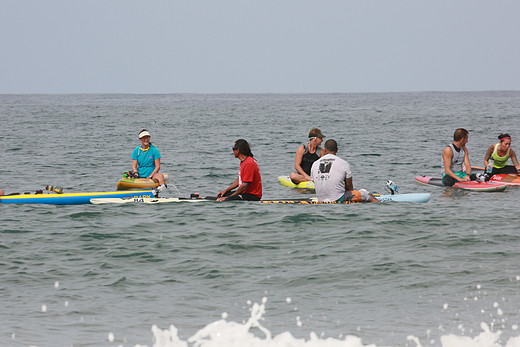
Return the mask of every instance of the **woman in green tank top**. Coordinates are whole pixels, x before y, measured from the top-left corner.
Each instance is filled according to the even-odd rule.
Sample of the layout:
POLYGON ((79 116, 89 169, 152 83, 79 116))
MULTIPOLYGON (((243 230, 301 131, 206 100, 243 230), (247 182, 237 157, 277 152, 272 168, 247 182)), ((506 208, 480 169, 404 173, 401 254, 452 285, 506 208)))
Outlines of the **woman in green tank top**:
POLYGON ((516 154, 511 147, 511 138, 509 134, 502 134, 498 136, 499 143, 490 146, 487 151, 484 160, 484 164, 486 168, 490 168, 490 159, 493 159, 492 170, 490 176, 497 174, 520 174, 520 165, 517 159, 516 154), (509 157, 514 165, 507 165, 509 157))

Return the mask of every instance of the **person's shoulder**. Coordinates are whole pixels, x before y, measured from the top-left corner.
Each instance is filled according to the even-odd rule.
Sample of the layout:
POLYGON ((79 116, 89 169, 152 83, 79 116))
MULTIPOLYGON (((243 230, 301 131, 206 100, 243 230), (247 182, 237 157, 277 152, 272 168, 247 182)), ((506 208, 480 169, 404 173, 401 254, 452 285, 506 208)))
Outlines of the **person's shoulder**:
POLYGON ((345 159, 341 158, 337 156, 335 156, 336 159, 346 165, 349 165, 348 161, 345 159))
POLYGON ((248 164, 256 162, 256 161, 253 157, 249 156, 247 156, 242 162, 241 160, 241 164, 248 164))
POLYGON ((258 163, 256 159, 250 156, 249 156, 241 162, 240 165, 244 167, 256 168, 260 168, 259 167, 258 163))

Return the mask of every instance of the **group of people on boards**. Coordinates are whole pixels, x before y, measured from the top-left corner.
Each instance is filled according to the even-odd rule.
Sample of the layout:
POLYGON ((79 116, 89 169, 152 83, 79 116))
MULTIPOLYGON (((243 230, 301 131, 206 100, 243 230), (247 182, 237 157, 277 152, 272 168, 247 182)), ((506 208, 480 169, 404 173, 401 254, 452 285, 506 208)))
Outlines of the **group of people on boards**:
MULTIPOLYGON (((239 174, 236 180, 226 189, 218 193, 217 198, 218 201, 232 200, 246 200, 257 201, 262 198, 262 187, 260 170, 247 141, 243 139, 239 139, 234 144, 232 149, 236 158, 240 160, 240 165, 239 174)), ((160 185, 154 191, 155 195, 167 188, 165 181, 164 175, 159 172, 161 155, 158 149, 150 142, 151 136, 148 130, 144 129, 139 132, 138 137, 141 145, 135 148, 132 153, 132 169, 130 176, 135 178, 140 177, 152 179, 160 185)))
MULTIPOLYGON (((318 200, 323 201, 332 201, 379 202, 369 192, 363 189, 359 191, 354 191, 352 180, 352 175, 349 164, 344 160, 336 156, 338 149, 336 141, 332 139, 326 141, 323 150, 320 146, 324 137, 320 129, 315 128, 309 132, 309 144, 300 146, 296 152, 295 163, 296 173, 290 174, 293 182, 314 181, 318 200)), ((239 159, 240 164, 238 177, 231 185, 218 193, 216 199, 220 201, 240 200, 259 201, 262 197, 262 186, 260 170, 252 152, 249 143, 243 139, 237 139, 232 148, 235 158, 239 159)), ((150 143, 151 134, 144 128, 138 135, 141 145, 135 148, 132 154, 132 177, 146 177, 156 181, 159 185, 156 189, 155 194, 167 188, 163 175, 159 173, 161 156, 159 150, 150 143)))
MULTIPOLYGON (((352 173, 348 163, 336 155, 338 151, 337 141, 330 139, 326 141, 323 148, 321 146, 325 137, 319 128, 314 128, 309 133, 309 142, 298 147, 296 151, 294 165, 296 172, 291 173, 290 178, 296 184, 308 181, 314 181, 316 194, 319 201, 358 202, 377 202, 373 195, 364 189, 355 192, 353 186, 352 173)), ((454 132, 453 143, 445 147, 442 153, 442 158, 444 169, 442 181, 445 186, 452 186, 456 183, 473 180, 489 180, 494 174, 520 174, 520 166, 515 152, 511 147, 511 135, 502 133, 498 137, 499 142, 490 146, 487 150, 484 159, 485 175, 477 177, 472 171, 466 146, 469 139, 469 132, 463 128, 459 128, 454 132), (514 165, 507 165, 510 158, 514 165)), ((249 143, 243 139, 237 139, 232 148, 235 158, 240 160, 239 174, 235 181, 228 187, 217 194, 217 201, 240 200, 259 201, 262 197, 262 186, 260 170, 251 150, 249 143)), ((155 194, 167 188, 164 176, 160 171, 160 151, 150 142, 151 136, 148 130, 144 129, 139 132, 138 137, 141 144, 132 151, 132 177, 147 177, 158 183, 155 194)), ((0 189, 0 196, 6 194, 0 189)))
POLYGON ((470 164, 469 155, 466 145, 469 140, 469 133, 465 128, 460 128, 455 130, 453 137, 453 143, 445 147, 442 153, 442 157, 444 169, 444 173, 442 177, 442 183, 446 186, 452 186, 458 182, 471 181, 469 180, 488 181, 494 174, 520 174, 520 166, 515 152, 511 147, 511 136, 508 134, 500 134, 498 137, 499 142, 490 146, 485 155, 484 160, 485 174, 480 176, 471 173, 472 169, 470 164), (507 165, 510 158, 514 165, 507 165), (493 161, 492 165, 490 162, 491 158, 493 161))
POLYGON ((364 189, 357 191, 354 190, 353 185, 352 173, 348 162, 337 156, 338 149, 337 142, 332 139, 325 141, 323 149, 321 146, 325 137, 319 128, 313 128, 309 133, 309 143, 300 145, 296 152, 294 165, 296 172, 292 172, 290 176, 292 182, 296 184, 313 180, 318 201, 330 201, 345 202, 349 201, 358 202, 379 202, 374 196, 364 189))
MULTIPOLYGON (((294 184, 309 181, 314 181, 316 194, 319 201, 356 202, 379 202, 371 193, 363 189, 355 191, 353 185, 352 173, 348 162, 337 156, 338 149, 337 142, 332 139, 325 141, 323 148, 321 146, 325 137, 319 128, 314 128, 309 133, 309 142, 298 147, 296 151, 294 165, 296 172, 291 173, 290 177, 294 184)), ((217 194, 217 201, 241 200, 257 201, 262 198, 262 186, 260 170, 251 150, 249 143, 243 139, 237 139, 232 148, 235 158, 240 160, 239 174, 235 181, 228 187, 217 194)), ((468 151, 466 145, 469 139, 469 134, 466 129, 460 128, 455 131, 453 138, 453 143, 445 147, 442 153, 444 169, 442 181, 445 186, 453 186, 456 182, 482 179, 471 173, 471 168, 468 151)), ((132 169, 135 177, 147 177, 159 183, 156 194, 166 188, 164 177, 160 172, 160 151, 150 143, 150 133, 144 128, 138 135, 141 145, 135 148, 132 154, 132 169)), ((499 142, 489 147, 483 160, 488 173, 485 177, 486 181, 493 175, 501 173, 520 174, 520 166, 515 153, 511 147, 511 137, 507 134, 502 134, 498 137, 499 142), (507 165, 509 157, 514 165, 507 165)))

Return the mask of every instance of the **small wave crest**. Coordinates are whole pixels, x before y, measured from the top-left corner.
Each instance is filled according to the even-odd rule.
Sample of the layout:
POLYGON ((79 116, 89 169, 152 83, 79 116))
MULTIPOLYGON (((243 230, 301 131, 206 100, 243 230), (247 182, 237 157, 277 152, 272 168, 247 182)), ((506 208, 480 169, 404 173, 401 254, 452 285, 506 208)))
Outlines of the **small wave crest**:
MULTIPOLYGON (((201 329, 192 336, 185 340, 181 339, 178 334, 178 330, 173 324, 167 329, 162 329, 153 324, 151 329, 154 340, 152 347, 277 347, 379 347, 374 344, 363 344, 362 339, 353 335, 337 338, 319 336, 315 332, 311 332, 308 338, 297 338, 287 331, 273 336, 271 332, 261 324, 265 310, 267 298, 263 298, 261 302, 252 304, 250 309, 251 315, 245 323, 239 323, 232 321, 226 321, 227 313, 223 313, 221 319, 211 323, 201 329)), ((474 337, 451 334, 447 334, 440 337, 440 346, 445 347, 520 347, 520 336, 511 337, 502 345, 500 339, 502 330, 492 331, 488 324, 484 323, 479 324, 482 331, 474 337)), ((417 347, 432 346, 437 346, 439 341, 430 340, 425 342, 412 335, 407 337, 407 341, 403 341, 403 346, 417 347)), ((137 345, 134 347, 149 347, 145 345, 137 345)))

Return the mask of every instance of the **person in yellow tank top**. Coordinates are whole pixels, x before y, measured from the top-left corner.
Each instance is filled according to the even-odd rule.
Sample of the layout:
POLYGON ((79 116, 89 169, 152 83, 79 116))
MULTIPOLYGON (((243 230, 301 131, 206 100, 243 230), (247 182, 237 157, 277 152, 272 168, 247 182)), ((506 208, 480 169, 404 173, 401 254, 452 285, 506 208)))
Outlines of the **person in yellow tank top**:
POLYGON ((490 172, 489 177, 496 174, 520 174, 520 165, 517 159, 516 153, 514 151, 511 147, 511 138, 509 134, 500 134, 498 137, 499 143, 490 146, 487 151, 484 160, 484 164, 485 168, 489 168, 491 158, 493 161, 491 174, 490 172), (509 157, 514 165, 507 165, 509 157))

